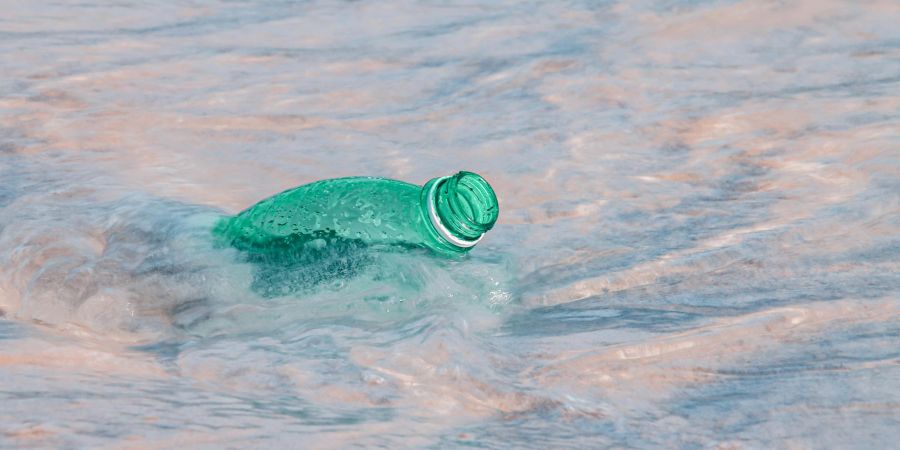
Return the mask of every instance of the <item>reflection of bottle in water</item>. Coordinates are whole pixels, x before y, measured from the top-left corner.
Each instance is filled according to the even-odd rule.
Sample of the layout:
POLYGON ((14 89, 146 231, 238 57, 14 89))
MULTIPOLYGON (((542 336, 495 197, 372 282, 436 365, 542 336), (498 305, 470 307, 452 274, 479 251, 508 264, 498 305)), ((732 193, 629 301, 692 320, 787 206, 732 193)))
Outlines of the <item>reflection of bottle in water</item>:
POLYGON ((462 254, 470 250, 496 222, 499 210, 497 199, 490 185, 479 175, 464 171, 451 176, 432 179, 423 187, 390 179, 370 177, 355 177, 324 180, 293 188, 264 200, 233 217, 224 218, 215 228, 215 234, 229 244, 259 259, 295 261, 299 258, 309 262, 318 254, 338 252, 366 247, 426 248, 445 255, 462 254))

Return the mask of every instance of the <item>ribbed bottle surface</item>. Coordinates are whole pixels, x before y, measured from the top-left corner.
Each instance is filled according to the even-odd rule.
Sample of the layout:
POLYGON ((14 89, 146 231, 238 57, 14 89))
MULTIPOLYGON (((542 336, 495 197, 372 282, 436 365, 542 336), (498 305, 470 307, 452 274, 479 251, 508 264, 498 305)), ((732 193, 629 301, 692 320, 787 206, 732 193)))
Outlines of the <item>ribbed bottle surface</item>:
POLYGON ((460 254, 469 250, 473 242, 494 225, 498 210, 495 196, 489 185, 479 176, 469 172, 461 172, 455 176, 432 179, 424 188, 405 182, 377 177, 353 177, 324 180, 297 187, 269 197, 235 216, 223 219, 214 231, 225 242, 239 249, 258 254, 276 254, 306 248, 320 248, 331 245, 342 245, 424 247, 445 254, 460 254), (437 182, 436 189, 430 189, 437 182))

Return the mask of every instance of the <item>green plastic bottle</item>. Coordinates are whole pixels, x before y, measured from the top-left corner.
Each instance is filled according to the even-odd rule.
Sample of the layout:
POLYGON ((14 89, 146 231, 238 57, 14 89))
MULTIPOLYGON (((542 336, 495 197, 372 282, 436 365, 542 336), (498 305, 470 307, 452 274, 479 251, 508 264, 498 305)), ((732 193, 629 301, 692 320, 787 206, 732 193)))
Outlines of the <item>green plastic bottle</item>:
POLYGON ((499 205, 493 189, 481 176, 471 172, 462 171, 454 175, 431 179, 423 187, 396 180, 373 177, 351 177, 318 181, 291 189, 265 199, 235 216, 223 218, 213 231, 225 243, 267 261, 299 257, 308 261, 310 256, 330 249, 331 255, 344 249, 373 248, 426 248, 443 255, 459 255, 468 252, 496 222, 499 212, 499 205))

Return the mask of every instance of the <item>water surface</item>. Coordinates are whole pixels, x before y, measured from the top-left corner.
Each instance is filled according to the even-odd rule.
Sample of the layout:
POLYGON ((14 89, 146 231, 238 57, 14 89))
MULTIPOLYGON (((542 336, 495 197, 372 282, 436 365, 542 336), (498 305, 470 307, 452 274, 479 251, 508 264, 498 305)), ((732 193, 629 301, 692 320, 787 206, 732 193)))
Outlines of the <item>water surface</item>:
POLYGON ((196 1, 136 2, 0 2, 0 406, 0 447, 349 447, 485 447, 886 448, 900 440, 900 64, 900 4, 894 1, 380 2, 196 1), (281 190, 323 178, 373 174, 418 183, 463 169, 479 172, 494 185, 501 203, 500 221, 465 261, 445 262, 421 254, 389 256, 362 274, 298 293, 262 297, 251 288, 255 269, 232 252, 209 244, 210 223, 281 190))

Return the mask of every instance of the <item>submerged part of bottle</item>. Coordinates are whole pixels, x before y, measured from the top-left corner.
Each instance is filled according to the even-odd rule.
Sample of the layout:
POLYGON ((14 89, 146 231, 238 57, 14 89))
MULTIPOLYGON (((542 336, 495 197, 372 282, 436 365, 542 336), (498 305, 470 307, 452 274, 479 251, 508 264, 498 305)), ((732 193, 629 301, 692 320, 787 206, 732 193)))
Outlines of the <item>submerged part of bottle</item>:
POLYGON ((401 181, 371 177, 354 177, 323 180, 294 188, 268 198, 233 217, 224 218, 215 228, 216 235, 235 248, 266 257, 280 257, 286 255, 304 260, 315 259, 315 254, 327 252, 328 248, 390 246, 427 248, 442 254, 462 254, 471 249, 496 222, 499 212, 498 202, 492 187, 476 173, 462 171, 454 175, 432 179, 422 187, 401 181))

